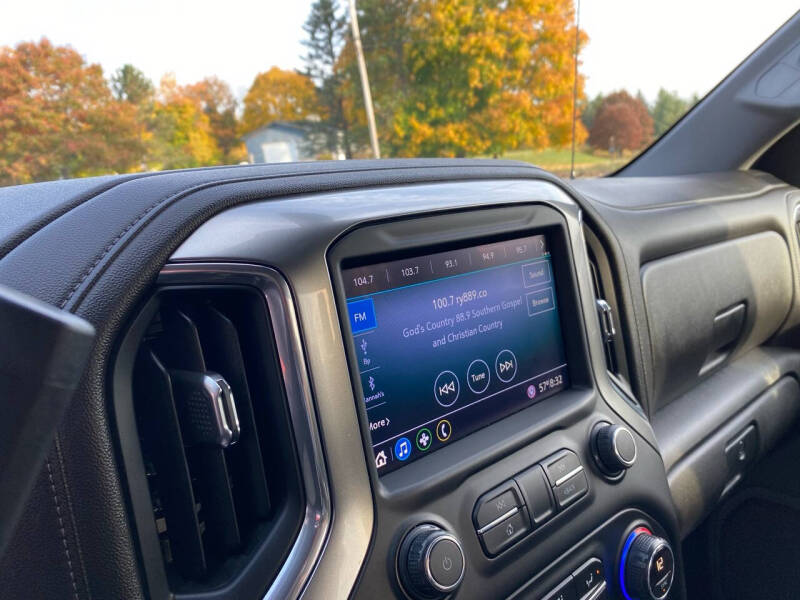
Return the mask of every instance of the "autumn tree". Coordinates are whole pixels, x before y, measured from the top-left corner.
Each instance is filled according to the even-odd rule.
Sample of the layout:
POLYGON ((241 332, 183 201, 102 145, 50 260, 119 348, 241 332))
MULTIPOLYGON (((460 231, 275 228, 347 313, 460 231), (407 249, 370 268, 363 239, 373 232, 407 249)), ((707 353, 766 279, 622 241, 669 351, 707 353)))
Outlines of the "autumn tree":
POLYGON ((147 123, 151 136, 148 146, 148 166, 155 170, 188 168, 218 164, 221 157, 220 149, 214 137, 209 117, 201 108, 195 99, 185 94, 184 89, 176 83, 174 76, 169 75, 162 78, 157 97, 147 123))
POLYGON ((653 120, 645 103, 641 98, 635 98, 623 90, 607 95, 595 116, 588 140, 590 145, 599 149, 606 149, 618 151, 627 150, 637 150, 643 147, 653 139, 653 120))
POLYGON ((119 100, 124 101, 140 106, 144 106, 152 101, 154 93, 154 87, 151 81, 145 76, 143 72, 130 64, 126 64, 117 70, 111 78, 111 87, 115 97, 119 100))
POLYGON ((589 138, 590 145, 598 149, 607 149, 614 154, 624 150, 631 150, 641 148, 644 142, 644 133, 641 123, 632 107, 625 103, 616 103, 603 106, 595 117, 589 138))
POLYGON ((246 133, 275 121, 293 121, 305 119, 318 113, 315 88, 310 78, 305 75, 292 71, 283 70, 277 67, 271 69, 256 76, 244 99, 244 110, 239 131, 246 133))
POLYGON ((44 37, 40 42, 23 42, 14 47, 0 47, 0 185, 13 184, 130 170, 139 166, 144 152, 134 107, 115 99, 107 85, 100 65, 89 64, 73 49, 67 46, 55 46, 44 37))
POLYGON ((325 118, 320 131, 325 135, 327 150, 335 154, 342 147, 347 158, 352 157, 354 148, 351 136, 351 126, 345 110, 345 94, 343 90, 343 81, 344 75, 338 63, 341 51, 348 36, 348 23, 336 0, 316 0, 312 6, 310 14, 303 27, 307 37, 303 42, 308 51, 304 58, 305 74, 315 83, 319 105, 325 118))
POLYGON ((641 149, 653 139, 653 121, 646 104, 641 95, 635 98, 626 91, 621 90, 607 95, 597 112, 589 138, 589 144, 598 149, 633 150, 641 149))
POLYGON ((229 85, 213 75, 204 79, 199 82, 182 87, 181 92, 187 98, 193 101, 208 117, 212 134, 221 153, 222 163, 229 164, 238 162, 246 157, 246 152, 238 134, 238 126, 236 112, 237 104, 229 85))
POLYGON ((681 98, 677 92, 670 92, 662 88, 658 92, 652 111, 655 136, 660 136, 665 132, 687 112, 697 101, 696 97, 689 99, 681 98))
MULTIPOLYGON (((404 51, 411 87, 393 121, 392 151, 396 154, 410 156, 458 156, 489 153, 496 154, 518 147, 543 147, 570 142, 572 117, 574 29, 574 8, 572 0, 418 0, 411 7, 409 38, 404 51)), ((585 129, 578 123, 578 142, 585 138, 585 129)), ((583 81, 581 77, 578 82, 579 97, 583 95, 583 81)), ((588 39, 581 33, 581 46, 588 39)))

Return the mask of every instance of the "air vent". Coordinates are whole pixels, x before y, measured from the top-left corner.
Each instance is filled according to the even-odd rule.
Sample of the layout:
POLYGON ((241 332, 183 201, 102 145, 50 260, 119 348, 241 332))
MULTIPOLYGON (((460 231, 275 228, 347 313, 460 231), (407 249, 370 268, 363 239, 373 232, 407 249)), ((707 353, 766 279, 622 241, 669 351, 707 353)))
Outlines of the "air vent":
MULTIPOLYGON (((217 591, 227 597, 232 585, 245 586, 247 594, 263 595, 291 549, 306 513, 302 481, 280 362, 266 301, 260 291, 242 286, 183 286, 159 289, 143 314, 142 335, 137 343, 132 375, 132 401, 138 445, 149 495, 149 514, 155 527, 139 527, 142 547, 159 547, 169 594, 181 596, 217 591), (157 540, 147 539, 147 531, 153 532, 157 540)), ((129 486, 140 484, 129 475, 129 486)))
POLYGON ((612 381, 634 405, 639 406, 631 389, 623 335, 620 327, 621 323, 618 307, 617 296, 610 263, 599 239, 590 228, 585 227, 584 231, 587 242, 587 251, 589 259, 595 302, 605 354, 605 358, 607 369, 612 381))

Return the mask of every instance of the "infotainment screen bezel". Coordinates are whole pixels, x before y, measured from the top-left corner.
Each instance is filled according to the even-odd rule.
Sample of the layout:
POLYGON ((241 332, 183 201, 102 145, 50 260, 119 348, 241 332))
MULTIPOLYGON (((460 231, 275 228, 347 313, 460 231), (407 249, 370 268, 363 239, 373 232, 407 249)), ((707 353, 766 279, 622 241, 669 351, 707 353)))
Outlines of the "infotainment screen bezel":
POLYGON ((449 478, 462 476, 505 455, 562 425, 584 417, 592 408, 592 382, 582 312, 580 308, 571 244, 565 217, 555 208, 542 204, 532 203, 492 208, 452 211, 364 224, 346 233, 331 246, 328 257, 342 338, 348 360, 348 367, 362 435, 362 440, 372 481, 384 496, 390 497, 433 485, 440 485, 449 478), (570 376, 570 388, 494 422, 417 461, 379 477, 373 460, 369 422, 363 400, 355 346, 350 331, 342 271, 351 268, 460 248, 516 239, 544 233, 550 244, 553 273, 565 352, 570 376))

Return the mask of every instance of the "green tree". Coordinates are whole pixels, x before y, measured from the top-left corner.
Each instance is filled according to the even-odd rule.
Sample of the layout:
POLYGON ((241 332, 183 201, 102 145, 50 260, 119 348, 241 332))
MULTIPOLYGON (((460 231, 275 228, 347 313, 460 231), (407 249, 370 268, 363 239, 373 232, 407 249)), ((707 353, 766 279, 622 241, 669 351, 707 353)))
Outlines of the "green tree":
POLYGON ((677 92, 670 92, 661 87, 658 93, 652 111, 654 123, 655 137, 660 136, 682 117, 696 101, 696 97, 690 100, 687 100, 680 97, 677 92))
MULTIPOLYGON (((406 58, 406 46, 410 36, 410 22, 413 4, 410 0, 358 0, 358 16, 363 49, 367 65, 377 127, 381 145, 388 148, 391 144, 394 117, 401 109, 410 87, 409 70, 406 58)), ((343 77, 343 88, 345 116, 350 126, 351 137, 356 148, 366 148, 369 142, 362 88, 352 40, 348 38, 340 54, 338 65, 343 77)))
POLYGON ((341 14, 336 0, 318 0, 312 5, 310 14, 303 27, 307 37, 302 44, 308 49, 305 58, 305 73, 316 85, 318 100, 325 117, 321 131, 325 135, 327 151, 334 153, 343 147, 346 157, 351 158, 353 154, 353 144, 351 138, 351 127, 345 112, 344 76, 338 63, 341 51, 348 36, 347 31, 348 24, 345 16, 341 14))
POLYGON ((587 130, 591 129, 596 115, 605 98, 600 92, 595 97, 589 100, 585 101, 581 107, 581 120, 587 130))
POLYGON ((24 183, 113 172, 124 172, 138 168, 145 153, 135 107, 115 99, 105 81, 101 67, 96 64, 87 64, 78 52, 67 46, 55 46, 45 37, 38 42, 23 42, 14 47, 0 47, 0 185, 24 183))
POLYGON ((130 64, 125 64, 115 72, 111 79, 111 87, 115 97, 121 101, 126 101, 136 105, 145 105, 152 101, 154 93, 154 88, 152 82, 145 76, 143 72, 130 64))

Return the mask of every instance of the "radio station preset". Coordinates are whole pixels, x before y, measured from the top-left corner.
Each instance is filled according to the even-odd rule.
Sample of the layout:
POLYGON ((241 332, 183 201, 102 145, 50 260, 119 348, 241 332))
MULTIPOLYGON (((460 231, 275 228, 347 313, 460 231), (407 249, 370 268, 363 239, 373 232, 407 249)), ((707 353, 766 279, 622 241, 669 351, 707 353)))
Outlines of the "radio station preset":
POLYGON ((399 260, 346 270, 344 285, 345 295, 349 298, 373 293, 415 283, 421 283, 449 276, 458 275, 491 267, 500 266, 526 259, 531 259, 549 255, 546 238, 543 234, 528 238, 496 243, 413 258, 399 260))
POLYGON ((395 470, 487 425, 561 391, 569 385, 552 262, 546 235, 534 236, 343 270, 348 317, 360 379, 361 399, 366 408, 376 468, 380 474, 395 470))

